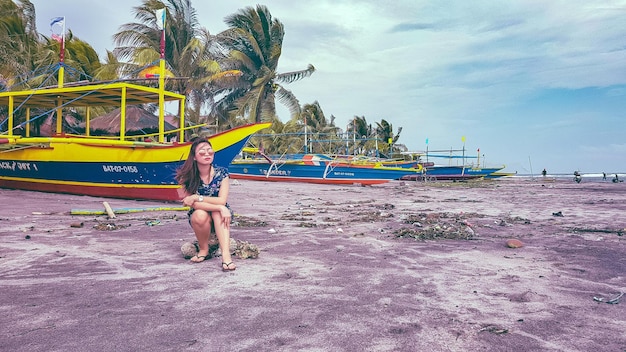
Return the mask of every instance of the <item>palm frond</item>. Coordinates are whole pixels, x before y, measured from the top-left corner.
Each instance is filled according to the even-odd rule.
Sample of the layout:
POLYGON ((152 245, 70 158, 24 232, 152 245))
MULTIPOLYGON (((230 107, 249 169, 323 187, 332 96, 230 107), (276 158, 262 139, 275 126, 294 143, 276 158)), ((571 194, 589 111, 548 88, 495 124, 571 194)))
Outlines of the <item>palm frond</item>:
POLYGON ((302 111, 298 100, 292 92, 286 89, 279 85, 277 90, 276 90, 275 94, 279 101, 287 107, 291 114, 292 118, 299 117, 302 111))
POLYGON ((299 71, 277 74, 275 80, 279 82, 290 83, 311 76, 315 71, 315 67, 309 63, 307 69, 299 71))

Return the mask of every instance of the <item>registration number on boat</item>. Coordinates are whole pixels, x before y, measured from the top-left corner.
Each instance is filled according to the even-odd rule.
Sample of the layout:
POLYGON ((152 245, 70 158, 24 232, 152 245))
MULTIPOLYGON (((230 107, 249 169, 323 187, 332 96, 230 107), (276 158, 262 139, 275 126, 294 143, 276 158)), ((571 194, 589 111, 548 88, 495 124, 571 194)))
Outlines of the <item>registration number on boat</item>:
POLYGON ((26 170, 30 171, 31 170, 38 171, 37 166, 35 163, 26 162, 6 161, 2 161, 4 162, 0 162, 0 169, 9 170, 15 171, 16 169, 21 170, 26 170))
POLYGON ((137 167, 132 165, 122 165, 124 166, 118 165, 103 165, 103 168, 104 172, 128 173, 137 173, 139 172, 137 167))

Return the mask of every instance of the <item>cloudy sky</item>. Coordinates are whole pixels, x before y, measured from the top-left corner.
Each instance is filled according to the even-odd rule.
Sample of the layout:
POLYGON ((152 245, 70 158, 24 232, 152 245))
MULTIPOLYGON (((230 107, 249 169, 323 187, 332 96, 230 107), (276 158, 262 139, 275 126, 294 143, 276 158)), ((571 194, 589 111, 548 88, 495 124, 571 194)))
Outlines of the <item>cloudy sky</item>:
MULTIPOLYGON (((385 118, 396 129, 403 127, 399 141, 413 151, 461 149, 464 145, 468 155, 481 155, 481 165, 506 165, 506 171, 538 174, 544 167, 551 173, 626 172, 626 0, 510 0, 504 1, 482 0, 401 0, 389 1, 367 0, 320 0, 314 1, 268 0, 264 2, 194 0, 193 4, 201 24, 214 34, 226 29, 223 19, 242 8, 260 3, 267 6, 274 17, 285 25, 285 36, 278 72, 301 70, 313 63, 317 70, 312 76, 287 86, 303 104, 318 101, 327 117, 334 115, 338 126, 344 128, 355 115, 364 116, 372 125, 385 118)), ((134 22, 133 7, 142 4, 141 0, 86 1, 82 0, 31 0, 36 8, 38 31, 50 36, 50 18, 65 15, 67 28, 94 47, 102 58, 106 50, 113 50, 112 36, 123 23, 134 22)), ((278 110, 282 120, 289 119, 286 110, 278 110)))

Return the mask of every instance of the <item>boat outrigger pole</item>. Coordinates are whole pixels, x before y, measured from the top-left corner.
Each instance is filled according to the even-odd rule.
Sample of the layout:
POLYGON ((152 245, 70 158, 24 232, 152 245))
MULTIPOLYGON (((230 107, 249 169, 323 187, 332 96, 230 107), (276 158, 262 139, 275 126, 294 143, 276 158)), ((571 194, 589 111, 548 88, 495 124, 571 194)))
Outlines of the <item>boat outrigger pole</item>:
POLYGON ((165 78, 165 36, 166 14, 165 8, 156 11, 156 20, 158 28, 161 29, 160 48, 159 73, 159 129, 158 142, 164 142, 164 100, 165 78))
MULTIPOLYGON (((51 27, 60 24, 62 28, 60 38, 59 70, 58 73, 58 88, 63 88, 64 84, 64 69, 65 47, 65 41, 66 37, 65 32, 65 17, 58 17, 53 19, 51 23, 51 27)), ((57 134, 62 134, 62 125, 63 117, 62 108, 63 102, 59 100, 57 102, 56 116, 57 114, 56 124, 56 128, 57 134)))

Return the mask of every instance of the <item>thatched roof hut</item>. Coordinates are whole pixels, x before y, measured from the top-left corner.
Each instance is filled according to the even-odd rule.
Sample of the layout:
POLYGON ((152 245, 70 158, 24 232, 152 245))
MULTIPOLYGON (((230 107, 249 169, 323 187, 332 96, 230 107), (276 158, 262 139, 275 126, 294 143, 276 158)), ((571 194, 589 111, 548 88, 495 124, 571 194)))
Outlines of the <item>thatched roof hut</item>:
MULTIPOLYGON (((159 124, 159 120, 157 116, 138 106, 127 106, 126 111, 125 128, 127 133, 135 132, 150 133, 154 133, 158 131, 159 124)), ((118 108, 104 115, 94 118, 90 120, 90 129, 93 131, 105 131, 112 134, 119 134, 121 121, 121 110, 118 108)), ((164 131, 176 129, 176 127, 164 120, 164 131)), ((79 125, 84 128, 86 126, 85 121, 79 125)))

